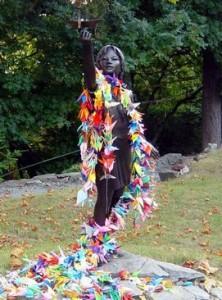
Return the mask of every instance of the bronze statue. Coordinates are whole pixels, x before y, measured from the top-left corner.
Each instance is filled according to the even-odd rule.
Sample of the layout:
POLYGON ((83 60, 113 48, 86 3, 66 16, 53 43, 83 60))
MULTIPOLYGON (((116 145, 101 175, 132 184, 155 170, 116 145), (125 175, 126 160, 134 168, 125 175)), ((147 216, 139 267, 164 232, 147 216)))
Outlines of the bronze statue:
MULTIPOLYGON (((96 204, 94 210, 94 218, 96 223, 102 227, 105 223, 106 219, 110 216, 112 209, 117 203, 121 197, 124 191, 124 188, 130 184, 131 170, 131 148, 132 140, 129 139, 129 119, 131 103, 133 99, 131 91, 127 89, 122 81, 124 72, 124 55, 120 49, 113 45, 108 45, 102 48, 97 55, 96 62, 94 61, 92 40, 92 35, 86 28, 81 30, 80 34, 80 38, 83 48, 83 63, 85 84, 90 96, 94 99, 94 95, 97 89, 96 74, 96 69, 97 67, 104 76, 106 81, 111 85, 111 100, 108 107, 105 107, 105 111, 109 113, 115 126, 113 127, 112 134, 114 138, 113 144, 115 155, 115 161, 110 176, 105 176, 101 156, 102 151, 97 153, 98 159, 95 169, 96 176, 97 198, 96 204), (121 97, 121 93, 122 89, 127 95, 128 102, 125 106, 121 97)), ((157 154, 156 148, 152 148, 154 156, 157 154)), ((139 128, 143 133, 143 129, 139 128)))

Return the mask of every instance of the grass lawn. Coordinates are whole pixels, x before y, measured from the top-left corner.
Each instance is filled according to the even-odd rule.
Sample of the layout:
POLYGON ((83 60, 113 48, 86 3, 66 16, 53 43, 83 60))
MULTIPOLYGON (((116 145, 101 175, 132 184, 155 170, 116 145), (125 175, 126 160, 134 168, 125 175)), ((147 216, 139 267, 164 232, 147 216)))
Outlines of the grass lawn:
MULTIPOLYGON (((157 199, 159 206, 158 210, 154 212, 153 216, 143 224, 140 229, 133 229, 133 215, 128 216, 126 229, 118 233, 118 239, 123 248, 134 253, 148 256, 157 259, 180 264, 187 260, 195 260, 208 259, 211 265, 222 269, 222 173, 222 151, 217 151, 201 161, 193 163, 191 173, 186 176, 160 184, 158 188, 157 199)), ((26 256, 32 257, 43 251, 57 250, 59 246, 66 249, 76 238, 80 230, 80 225, 91 212, 91 208, 75 208, 75 190, 66 189, 62 191, 50 192, 41 196, 27 196, 20 199, 0 199, 0 272, 3 272, 9 268, 10 254, 13 248, 18 246, 24 248, 26 256)))

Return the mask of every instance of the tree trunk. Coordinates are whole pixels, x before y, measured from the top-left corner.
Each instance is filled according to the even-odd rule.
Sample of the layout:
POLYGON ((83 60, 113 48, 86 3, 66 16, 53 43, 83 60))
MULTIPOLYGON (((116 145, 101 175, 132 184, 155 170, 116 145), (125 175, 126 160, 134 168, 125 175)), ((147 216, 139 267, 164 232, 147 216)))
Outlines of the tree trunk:
POLYGON ((213 54, 209 49, 204 52, 203 63, 203 92, 202 115, 202 143, 203 149, 207 147, 209 143, 213 143, 217 144, 217 148, 221 146, 221 134, 222 136, 221 127, 222 123, 221 122, 221 106, 222 108, 221 101, 222 103, 219 89, 219 85, 220 79, 222 75, 222 71, 213 54))

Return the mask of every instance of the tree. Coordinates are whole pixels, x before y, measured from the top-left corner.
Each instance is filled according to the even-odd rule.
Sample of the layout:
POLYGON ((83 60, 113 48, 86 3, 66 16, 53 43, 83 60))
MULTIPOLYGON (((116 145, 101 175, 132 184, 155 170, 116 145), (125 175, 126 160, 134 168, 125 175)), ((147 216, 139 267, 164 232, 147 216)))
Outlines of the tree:
POLYGON ((222 133, 221 129, 222 123, 222 115, 221 117, 222 109, 222 101, 220 91, 221 93, 222 80, 221 82, 222 76, 222 70, 220 66, 215 57, 214 53, 210 49, 204 51, 203 70, 203 85, 204 89, 203 98, 202 112, 203 124, 202 136, 203 144, 203 148, 207 147, 208 143, 214 143, 221 147, 221 141, 222 133))
MULTIPOLYGON (((114 43, 121 47, 126 55, 127 65, 127 70, 129 74, 129 78, 137 95, 138 100, 142 102, 142 107, 149 129, 148 138, 153 140, 160 146, 162 138, 165 134, 166 122, 169 122, 174 116, 184 114, 187 109, 196 117, 200 110, 201 90, 202 83, 201 76, 201 59, 199 52, 204 43, 202 38, 200 29, 197 25, 193 23, 187 11, 176 7, 166 2, 155 1, 117 1, 112 1, 105 20, 106 26, 104 31, 107 36, 100 35, 105 43, 109 42, 114 43), (166 114, 170 117, 165 118, 166 114)), ((184 139, 178 151, 187 152, 185 148, 186 144, 192 143, 190 133, 187 133, 181 128, 177 130, 183 130, 180 134, 184 139)), ((200 127, 200 118, 197 118, 193 131, 200 127)), ((161 152, 167 151, 166 144, 161 146, 161 152)), ((196 142, 193 151, 198 151, 199 147, 196 142)), ((197 132, 192 135, 196 138, 197 132)))
MULTIPOLYGON (((185 104, 183 99, 189 99, 194 103, 199 106, 198 102, 193 102, 191 95, 195 95, 195 98, 201 100, 200 93, 202 90, 201 86, 203 83, 202 105, 203 109, 201 113, 202 121, 202 146, 204 147, 209 143, 217 143, 219 148, 221 144, 221 69, 222 57, 221 53, 222 37, 222 3, 215 0, 206 1, 202 0, 176 1, 166 1, 162 0, 152 1, 131 1, 113 1, 113 5, 111 15, 115 15, 112 20, 119 19, 118 27, 114 25, 114 31, 119 38, 123 41, 123 47, 130 55, 129 60, 133 77, 133 81, 140 97, 147 95, 146 101, 149 107, 153 103, 162 103, 158 107, 171 115, 179 109, 185 104), (126 46, 127 44, 132 46, 133 50, 129 50, 126 46), (126 10, 128 6, 131 8, 130 12, 126 10), (136 58, 132 63, 132 57, 136 58), (194 92, 199 90, 199 94, 194 92)), ((113 33, 113 25, 111 30, 113 33)))
POLYGON ((67 25, 72 13, 71 6, 65 1, 11 1, 0 1, 0 63, 0 112, 1 116, 0 123, 1 143, 2 147, 1 156, 2 163, 0 169, 0 174, 16 166, 16 158, 20 155, 17 150, 11 148, 11 143, 24 143, 37 150, 46 153, 45 159, 50 154, 56 155, 59 151, 62 155, 62 143, 58 144, 62 136, 58 133, 66 131, 66 145, 64 150, 68 152, 76 146, 77 134, 73 127, 73 119, 75 115, 76 105, 75 101, 81 89, 79 82, 81 76, 79 60, 79 46, 77 36, 77 32, 67 25), (54 137, 52 144, 47 143, 49 134, 54 137), (71 113, 73 118, 69 118, 71 113))
MULTIPOLYGON (((126 57, 126 78, 142 104, 141 108, 144 113, 144 118, 149 128, 148 137, 160 145, 162 153, 172 149, 186 153, 200 150, 200 139, 201 117, 203 121, 202 139, 204 148, 209 142, 216 142, 219 147, 221 140, 221 68, 222 56, 220 51, 222 42, 222 3, 215 0, 190 0, 186 1, 166 0, 96 0, 87 7, 91 14, 101 16, 102 20, 97 29, 95 44, 95 53, 104 43, 114 43, 122 49, 126 57), (177 141, 169 140, 172 136, 176 136, 177 141)), ((74 101, 81 91, 81 51, 78 39, 78 32, 67 24, 72 15, 72 6, 68 0, 57 0, 47 1, 39 0, 25 1, 1 0, 0 5, 0 154, 0 175, 6 171, 15 167, 20 152, 10 146, 16 142, 24 143, 40 152, 43 158, 71 151, 77 144, 77 105, 74 101)), ((50 169, 60 171, 63 167, 63 163, 57 163, 50 169)))

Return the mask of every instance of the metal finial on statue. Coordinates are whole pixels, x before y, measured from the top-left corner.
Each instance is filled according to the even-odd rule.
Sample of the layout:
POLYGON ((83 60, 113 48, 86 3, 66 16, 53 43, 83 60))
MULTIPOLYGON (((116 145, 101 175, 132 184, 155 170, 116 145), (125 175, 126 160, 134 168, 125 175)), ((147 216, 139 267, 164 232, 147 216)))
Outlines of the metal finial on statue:
POLYGON ((97 24, 100 20, 101 19, 94 18, 90 18, 84 14, 84 6, 88 5, 87 4, 92 2, 92 0, 70 0, 70 1, 73 5, 74 9, 73 16, 69 23, 70 23, 71 26, 76 29, 87 28, 95 29, 97 25, 97 24))

